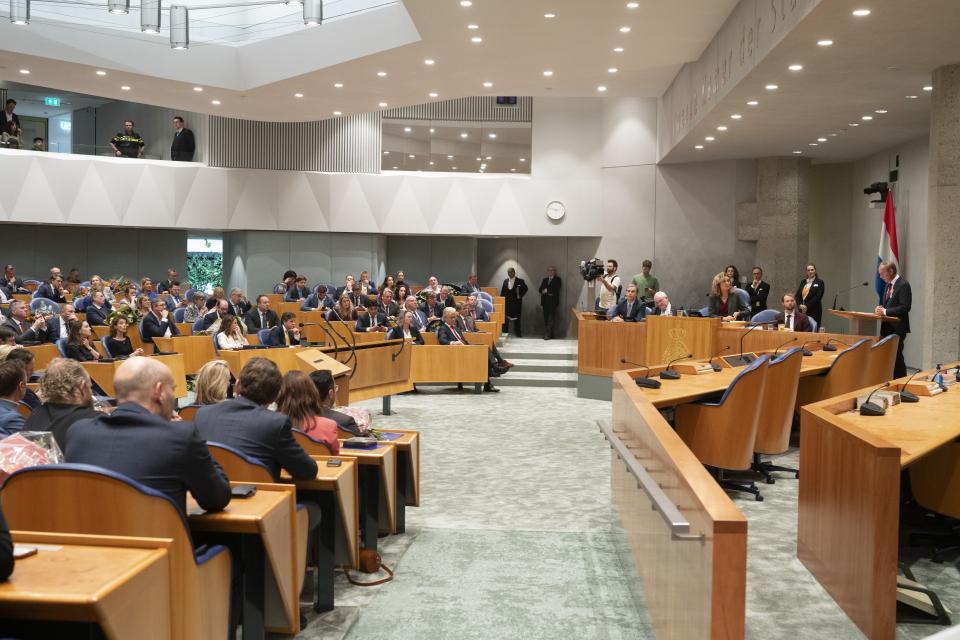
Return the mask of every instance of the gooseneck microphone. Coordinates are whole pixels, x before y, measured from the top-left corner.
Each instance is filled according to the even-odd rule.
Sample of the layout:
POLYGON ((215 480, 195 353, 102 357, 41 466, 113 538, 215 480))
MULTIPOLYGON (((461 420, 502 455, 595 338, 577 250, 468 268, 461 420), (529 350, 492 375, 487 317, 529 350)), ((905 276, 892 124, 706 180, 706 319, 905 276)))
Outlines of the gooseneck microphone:
POLYGON ((899 393, 901 402, 910 403, 915 403, 919 402, 919 397, 915 394, 906 390, 907 385, 922 371, 918 369, 916 372, 913 373, 903 385, 899 393))
POLYGON ((840 344, 848 348, 850 345, 835 338, 829 338, 822 348, 823 351, 832 352, 837 351, 837 347, 831 343, 840 344))
POLYGON ((731 346, 727 345, 722 349, 718 351, 708 360, 708 363, 715 372, 718 372, 722 370, 722 366, 718 363, 714 363, 713 360, 723 353, 729 350, 731 346))
POLYGON ((744 341, 747 335, 758 328, 769 324, 771 323, 755 323, 741 335, 739 350, 740 352, 738 356, 733 356, 738 364, 733 366, 745 366, 751 364, 755 358, 755 356, 744 354, 744 341))
POLYGON ((885 413, 885 409, 879 405, 871 402, 873 395, 879 391, 890 386, 892 382, 888 382, 873 390, 868 396, 865 402, 860 407, 859 412, 861 416, 883 416, 885 413))
POLYGON ((811 341, 804 342, 801 348, 803 349, 802 353, 804 357, 809 357, 813 355, 813 352, 807 349, 806 350, 806 346, 812 344, 821 344, 821 340, 815 340, 811 341))
POLYGON ((625 359, 621 358, 620 362, 623 364, 628 364, 647 369, 646 370, 645 375, 634 379, 637 386, 648 388, 657 389, 661 387, 661 383, 657 380, 648 377, 649 375, 650 367, 646 365, 632 362, 625 359))
POLYGON ((660 374, 660 378, 673 380, 680 379, 681 377, 680 373, 672 369, 671 368, 672 364, 681 360, 694 357, 691 353, 671 360, 660 374))
POLYGON ((780 350, 781 349, 788 344, 798 341, 800 339, 797 337, 793 337, 793 338, 789 340, 778 346, 773 355, 774 359, 779 354, 780 350))
POLYGON ((837 304, 839 295, 840 295, 853 290, 861 287, 865 287, 869 286, 869 283, 865 281, 866 282, 861 283, 840 291, 835 295, 833 302, 832 309, 835 310, 837 309, 837 304))

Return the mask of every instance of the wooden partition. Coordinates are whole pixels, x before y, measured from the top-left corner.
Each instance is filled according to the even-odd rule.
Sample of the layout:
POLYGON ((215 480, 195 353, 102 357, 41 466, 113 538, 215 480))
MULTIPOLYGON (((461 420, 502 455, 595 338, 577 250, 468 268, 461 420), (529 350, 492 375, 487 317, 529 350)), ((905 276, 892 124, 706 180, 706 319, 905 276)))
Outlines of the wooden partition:
MULTIPOLYGON (((111 362, 85 362, 81 364, 96 384, 109 396, 115 396, 113 381, 116 371, 125 361, 119 360, 111 362)), ((170 369, 175 383, 175 396, 181 398, 187 396, 187 390, 183 358, 181 354, 175 353, 170 355, 150 356, 160 361, 170 369)))
POLYGON ((214 349, 212 335, 183 335, 169 338, 155 338, 154 343, 160 351, 167 353, 178 353, 182 355, 184 364, 184 370, 187 375, 195 375, 205 363, 218 358, 214 349))
POLYGON ((612 436, 621 442, 620 451, 632 456, 646 472, 653 487, 650 494, 638 487, 638 480, 615 448, 611 455, 611 483, 614 497, 644 591, 645 599, 656 637, 662 639, 740 639, 744 638, 746 575, 747 521, 734 504, 632 380, 638 371, 613 373, 613 413, 612 436), (671 505, 682 526, 667 524, 671 505), (653 509, 652 502, 664 498, 669 508, 653 509))
POLYGON ((412 345, 411 383, 486 383, 488 379, 488 348, 483 345, 443 345, 412 345))
POLYGON ((578 373, 597 376, 609 376, 615 371, 632 368, 636 365, 621 363, 621 359, 642 364, 648 364, 646 352, 647 330, 646 323, 613 322, 596 320, 594 313, 572 310, 578 321, 578 373))
POLYGON ((698 318, 650 316, 646 318, 646 343, 645 348, 648 361, 643 364, 666 363, 689 354, 696 358, 709 358, 716 353, 716 334, 721 322, 719 318, 698 318))
MULTIPOLYGON (((354 371, 353 376, 349 381, 349 403, 372 398, 396 394, 412 390, 411 371, 413 359, 413 344, 403 344, 402 340, 381 341, 356 346, 352 358, 349 350, 340 350, 336 355, 337 360, 349 365, 354 371)), ((324 348, 324 352, 332 356, 334 349, 324 348)))
POLYGON ((49 343, 34 345, 25 347, 34 354, 34 371, 39 372, 45 370, 49 364, 53 359, 61 357, 58 349, 55 344, 49 343))
POLYGON ((793 332, 768 330, 760 327, 747 333, 750 327, 745 325, 733 326, 725 324, 720 326, 717 332, 716 350, 725 349, 724 355, 741 353, 740 342, 743 337, 743 352, 752 353, 770 350, 774 350, 785 343, 784 350, 790 347, 805 344, 808 350, 819 350, 823 345, 832 340, 840 350, 844 345, 851 346, 863 338, 868 338, 875 342, 877 338, 873 336, 860 336, 845 334, 810 332, 793 332))

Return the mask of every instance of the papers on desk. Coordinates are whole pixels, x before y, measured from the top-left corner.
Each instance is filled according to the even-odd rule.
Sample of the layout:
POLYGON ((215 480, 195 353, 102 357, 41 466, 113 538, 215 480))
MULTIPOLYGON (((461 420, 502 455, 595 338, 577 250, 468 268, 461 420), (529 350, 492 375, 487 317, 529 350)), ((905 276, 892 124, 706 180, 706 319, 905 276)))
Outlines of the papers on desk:
MULTIPOLYGON (((899 392, 877 391, 872 393, 871 402, 882 407, 884 411, 896 405, 900 404, 900 397, 899 392)), ((859 410, 860 406, 866 403, 867 399, 871 394, 867 393, 857 398, 855 405, 855 410, 859 410)))

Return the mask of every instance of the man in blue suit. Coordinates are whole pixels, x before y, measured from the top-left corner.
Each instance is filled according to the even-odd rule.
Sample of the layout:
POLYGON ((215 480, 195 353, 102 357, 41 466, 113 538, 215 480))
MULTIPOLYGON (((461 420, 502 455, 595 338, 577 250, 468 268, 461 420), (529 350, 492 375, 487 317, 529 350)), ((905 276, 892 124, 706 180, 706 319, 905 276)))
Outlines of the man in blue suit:
POLYGON ((271 329, 262 342, 263 345, 271 347, 300 346, 301 335, 297 323, 295 314, 291 312, 284 312, 280 318, 280 324, 271 329))
POLYGON ((171 422, 176 405, 175 384, 170 368, 153 358, 139 357, 124 361, 117 370, 113 380, 118 406, 112 413, 76 422, 70 428, 65 458, 68 462, 96 465, 119 473, 169 496, 184 514, 186 509, 186 491, 190 492, 201 508, 207 511, 219 511, 231 501, 231 491, 226 475, 210 454, 205 442, 192 422, 171 422))
POLYGON ((0 439, 22 431, 25 421, 24 417, 18 412, 17 406, 23 398, 26 392, 27 374, 22 362, 16 361, 5 361, 0 364, 0 439))
POLYGON ((63 280, 60 274, 55 274, 50 277, 48 282, 40 284, 33 296, 34 299, 39 298, 45 298, 61 304, 66 302, 65 296, 66 291, 63 287, 63 280))
POLYGON ((68 337, 70 323, 78 320, 74 306, 68 303, 65 303, 60 306, 60 311, 59 315, 52 316, 46 320, 46 331, 44 337, 44 341, 50 343, 56 343, 59 339, 68 337))
POLYGON ((142 322, 142 333, 141 338, 144 343, 154 344, 153 339, 157 337, 168 337, 180 335, 179 330, 170 312, 167 308, 165 300, 158 296, 151 301, 151 312, 143 317, 142 322))
POLYGON ((413 326, 423 333, 427 328, 428 320, 425 314, 418 308, 416 296, 409 295, 404 302, 404 309, 412 312, 414 316, 412 320, 413 326))
POLYGON ((626 295, 611 312, 611 321, 618 322, 640 322, 645 319, 644 306, 638 299, 636 285, 631 284, 627 286, 626 295))

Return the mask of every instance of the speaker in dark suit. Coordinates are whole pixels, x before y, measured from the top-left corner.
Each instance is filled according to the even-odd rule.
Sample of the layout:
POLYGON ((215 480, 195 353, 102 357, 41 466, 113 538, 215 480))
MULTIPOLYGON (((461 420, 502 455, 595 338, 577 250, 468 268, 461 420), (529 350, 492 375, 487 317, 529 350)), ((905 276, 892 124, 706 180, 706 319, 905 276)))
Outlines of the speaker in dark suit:
POLYGON ((102 326, 107 324, 106 319, 110 312, 110 310, 105 307, 98 307, 91 304, 85 308, 85 316, 86 320, 90 326, 102 326))
POLYGON ((249 333, 255 333, 259 330, 264 329, 271 329, 275 327, 279 324, 279 318, 275 311, 270 309, 262 310, 258 301, 258 306, 253 308, 244 316, 244 320, 249 333))
POLYGON ((62 286, 62 279, 57 278, 40 284, 32 296, 34 299, 39 298, 44 298, 62 304, 66 303, 65 295, 65 291, 62 286))
POLYGON ((179 330, 170 311, 165 314, 156 315, 156 306, 153 312, 146 314, 141 321, 141 338, 143 342, 153 345, 153 339, 157 337, 164 337, 169 330, 171 336, 179 336, 179 330))
POLYGON ((192 131, 184 127, 184 121, 179 115, 174 118, 175 133, 171 145, 171 160, 189 162, 193 161, 195 150, 195 139, 192 131))
POLYGON ((518 338, 522 336, 522 298, 526 295, 528 288, 523 279, 516 276, 516 271, 512 267, 507 270, 508 278, 503 281, 500 292, 500 295, 505 298, 505 317, 502 332, 509 333, 509 320, 514 319, 515 334, 518 338))
POLYGON ((750 296, 750 307, 751 315, 755 315, 759 312, 768 309, 767 301, 770 290, 770 285, 762 280, 762 272, 759 268, 755 268, 753 272, 754 279, 748 284, 746 289, 750 296))
POLYGON ((905 339, 910 330, 909 313, 912 306, 912 291, 909 283, 898 274, 896 263, 884 261, 879 265, 878 272, 885 285, 881 299, 882 303, 876 307, 875 312, 879 315, 898 318, 898 322, 881 322, 880 331, 881 337, 894 334, 900 337, 894 371, 894 378, 906 376, 906 367, 903 355, 905 339))
POLYGON ((817 321, 818 326, 822 324, 822 301, 825 291, 825 282, 817 276, 816 267, 811 264, 806 267, 807 278, 799 283, 795 297, 800 311, 817 321))
POLYGON ((556 274, 556 268, 552 266, 548 268, 548 275, 542 281, 539 288, 541 304, 543 311, 545 328, 544 329, 544 339, 552 339, 554 336, 554 323, 557 309, 560 302, 560 293, 562 285, 562 281, 556 274))
POLYGON ((627 293, 625 298, 618 303, 616 307, 612 310, 611 318, 621 320, 625 322, 642 322, 645 316, 645 305, 637 298, 636 291, 636 285, 631 284, 627 286, 627 293))

